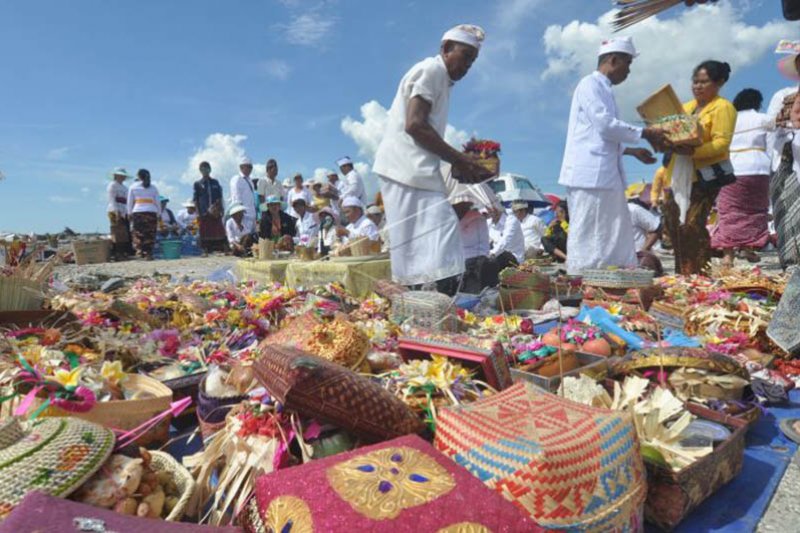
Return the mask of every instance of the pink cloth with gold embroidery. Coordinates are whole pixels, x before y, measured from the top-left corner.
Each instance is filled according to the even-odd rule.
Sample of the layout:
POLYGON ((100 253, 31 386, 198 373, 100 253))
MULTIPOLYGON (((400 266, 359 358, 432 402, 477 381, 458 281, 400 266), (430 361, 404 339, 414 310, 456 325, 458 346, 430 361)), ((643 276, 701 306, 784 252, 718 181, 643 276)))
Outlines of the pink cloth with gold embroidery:
POLYGON ((290 521, 293 530, 336 532, 447 532, 464 531, 457 526, 469 525, 475 527, 469 531, 516 532, 544 531, 498 494, 490 490, 465 470, 458 466, 417 436, 407 436, 259 477, 256 483, 255 495, 239 517, 245 531, 257 531, 257 521, 266 527, 262 530, 282 531, 290 521))

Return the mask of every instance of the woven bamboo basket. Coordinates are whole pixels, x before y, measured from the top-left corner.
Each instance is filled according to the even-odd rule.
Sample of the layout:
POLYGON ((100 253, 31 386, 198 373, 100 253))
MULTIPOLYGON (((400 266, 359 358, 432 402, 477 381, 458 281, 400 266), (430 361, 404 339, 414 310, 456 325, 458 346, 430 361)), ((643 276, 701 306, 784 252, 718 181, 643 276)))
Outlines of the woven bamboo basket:
POLYGON ((659 89, 642 102, 636 109, 642 118, 649 122, 653 122, 666 116, 680 114, 684 113, 683 107, 674 90, 671 85, 667 84, 659 89))
POLYGON ((391 297, 392 305, 390 319, 397 324, 409 323, 414 326, 429 329, 435 331, 458 331, 459 323, 454 302, 449 296, 433 291, 408 291, 391 297))
POLYGON ((110 255, 111 245, 111 241, 104 239, 93 239, 95 240, 76 241, 72 243, 75 264, 80 265, 102 263, 108 262, 110 255))
POLYGON ((549 292, 550 288, 550 275, 541 272, 525 270, 518 268, 510 267, 502 270, 499 274, 499 280, 501 284, 508 287, 521 288, 536 289, 549 292))
POLYGON ((316 253, 314 247, 306 246, 301 246, 299 245, 295 247, 295 251, 298 258, 303 261, 311 261, 315 259, 316 253))
POLYGON ((677 472, 644 459, 648 477, 648 492, 645 504, 645 519, 665 530, 671 530, 681 522, 687 515, 722 486, 737 476, 742 469, 747 425, 745 421, 718 413, 703 407, 690 404, 686 407, 692 414, 727 426, 732 432, 731 437, 720 445, 716 446, 711 454, 699 459, 691 465, 677 472))
POLYGON ((224 427, 226 417, 231 410, 247 398, 247 395, 241 395, 229 397, 217 397, 209 396, 205 391, 205 385, 206 377, 200 383, 198 389, 197 407, 196 412, 201 433, 204 439, 206 439, 224 427))
MULTIPOLYGON (((44 411, 43 416, 70 416, 80 418, 112 429, 127 430, 132 430, 157 415, 169 409, 172 401, 172 390, 159 381, 144 375, 131 374, 126 377, 125 388, 148 394, 147 398, 127 400, 115 400, 104 402, 99 402, 89 411, 85 412, 71 413, 55 407, 49 407, 44 411)), ((167 441, 172 415, 169 415, 134 441, 140 446, 145 446, 161 444, 167 441)))
POLYGON ((258 244, 258 258, 261 260, 270 260, 274 258, 274 244, 271 240, 265 239, 259 239, 258 244))
POLYGON ((150 451, 152 463, 155 470, 168 472, 171 476, 177 487, 180 494, 179 500, 168 516, 164 519, 167 521, 178 522, 183 518, 186 508, 194 493, 196 488, 196 484, 190 473, 176 459, 166 452, 156 451, 150 451))
POLYGON ((41 309, 44 299, 45 284, 36 282, 15 276, 0 277, 0 311, 28 311, 41 309))
POLYGON ((352 256, 357 257, 365 256, 374 255, 374 249, 371 240, 366 238, 360 238, 352 241, 348 244, 348 248, 350 249, 352 256))
POLYGON ((499 299, 503 309, 508 311, 520 309, 531 310, 540 310, 548 300, 550 295, 548 286, 543 290, 538 290, 526 288, 512 288, 501 286, 499 289, 499 299))

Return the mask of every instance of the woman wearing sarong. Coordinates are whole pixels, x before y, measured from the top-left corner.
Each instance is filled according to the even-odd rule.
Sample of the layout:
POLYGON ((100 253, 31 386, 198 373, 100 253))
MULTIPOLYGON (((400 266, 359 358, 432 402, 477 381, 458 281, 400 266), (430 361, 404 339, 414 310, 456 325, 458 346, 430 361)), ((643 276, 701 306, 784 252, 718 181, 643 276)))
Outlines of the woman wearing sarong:
POLYGON ((107 211, 110 224, 110 231, 112 244, 111 255, 113 261, 121 260, 132 254, 128 212, 127 207, 128 189, 123 182, 130 177, 124 168, 117 167, 111 174, 112 181, 107 188, 107 211))
POLYGON ((733 267, 735 250, 739 249, 746 260, 755 263, 761 259, 755 251, 762 248, 768 243, 769 180, 771 160, 767 151, 767 137, 773 122, 768 115, 759 112, 763 99, 761 93, 754 89, 744 89, 735 98, 733 104, 737 111, 736 128, 730 148, 730 159, 737 182, 723 188, 719 193, 717 204, 719 221, 712 233, 712 247, 723 251, 723 265, 733 267))
POLYGON ((727 176, 725 169, 736 120, 736 111, 732 103, 719 96, 719 91, 730 77, 730 65, 709 59, 697 66, 693 72, 692 89, 695 99, 683 105, 685 113, 698 117, 702 132, 702 143, 698 146, 679 146, 674 149, 668 170, 667 181, 671 188, 666 190, 663 209, 664 225, 670 237, 675 255, 676 273, 687 275, 703 273, 709 267, 711 256, 710 237, 706 227, 707 221, 724 180, 715 176, 727 176), (682 180, 676 180, 675 171, 677 165, 689 164, 691 176, 686 176, 686 188, 682 187, 682 180), (688 162, 678 155, 691 158, 688 162), (701 173, 710 179, 700 178, 701 173), (682 221, 682 210, 686 216, 682 221))
POLYGON ((137 182, 129 189, 127 207, 132 218, 133 240, 137 255, 147 260, 152 260, 153 247, 154 247, 160 214, 159 192, 151 183, 151 176, 148 170, 140 169, 137 173, 137 182))
POLYGON ((198 212, 198 222, 200 246, 205 254, 216 251, 224 253, 228 249, 226 230, 223 224, 223 197, 222 188, 218 181, 211 177, 211 165, 205 161, 198 165, 202 178, 194 183, 193 192, 193 200, 198 212))

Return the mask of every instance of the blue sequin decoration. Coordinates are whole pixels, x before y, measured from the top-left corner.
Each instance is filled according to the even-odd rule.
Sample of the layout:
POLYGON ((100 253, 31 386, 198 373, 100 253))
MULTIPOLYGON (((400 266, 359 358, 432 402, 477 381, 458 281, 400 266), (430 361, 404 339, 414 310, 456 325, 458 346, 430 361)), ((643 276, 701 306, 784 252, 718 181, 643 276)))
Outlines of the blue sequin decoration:
POLYGON ((362 465, 355 468, 360 471, 370 473, 375 471, 375 467, 371 465, 367 464, 368 465, 362 465))
POLYGON ((290 533, 292 529, 293 525, 293 523, 290 519, 281 529, 281 533, 290 533))
POLYGON ((379 483, 379 484, 378 488, 380 492, 385 494, 386 493, 393 489, 393 485, 389 482, 384 480, 379 483))
POLYGON ((394 454, 391 456, 391 460, 394 462, 401 462, 402 460, 402 455, 398 453, 399 454, 394 454))
POLYGON ((409 480, 419 483, 424 483, 429 482, 429 479, 421 475, 417 474, 413 474, 409 475, 409 480))

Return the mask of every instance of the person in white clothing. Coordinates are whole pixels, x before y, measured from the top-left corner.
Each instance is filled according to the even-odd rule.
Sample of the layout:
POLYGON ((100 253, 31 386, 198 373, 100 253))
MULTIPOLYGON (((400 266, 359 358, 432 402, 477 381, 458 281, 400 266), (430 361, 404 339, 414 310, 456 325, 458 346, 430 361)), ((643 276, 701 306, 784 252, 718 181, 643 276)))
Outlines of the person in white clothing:
POLYGON ((252 246, 255 241, 255 228, 246 216, 246 208, 240 204, 236 204, 229 209, 229 218, 226 223, 226 233, 230 249, 235 256, 241 257, 250 255, 252 252, 252 246))
POLYGON ((182 204, 183 209, 176 215, 177 222, 182 232, 194 234, 197 226, 197 221, 198 217, 197 213, 196 206, 193 200, 188 200, 182 204))
POLYGON ((148 260, 152 260, 152 254, 161 213, 161 205, 157 188, 151 184, 151 175, 147 169, 140 169, 137 173, 137 182, 128 190, 127 210, 131 214, 133 242, 138 256, 148 260))
POLYGON ((303 176, 298 173, 293 178, 294 185, 287 193, 287 202, 288 204, 287 213, 295 218, 299 218, 294 210, 294 202, 298 199, 304 199, 306 207, 313 204, 313 198, 310 191, 304 186, 303 176))
POLYGON ((543 220, 529 211, 529 205, 523 201, 512 203, 512 211, 520 223, 524 239, 525 251, 525 257, 531 258, 541 255, 544 251, 542 240, 547 227, 543 220))
POLYGON ((362 203, 366 203, 366 195, 363 180, 359 173, 355 170, 352 160, 348 157, 343 157, 337 161, 337 165, 344 176, 344 182, 339 191, 339 195, 342 200, 349 196, 353 196, 359 199, 362 203))
POLYGON ((506 253, 511 254, 518 264, 523 262, 525 254, 525 244, 520 221, 514 216, 509 215, 502 209, 490 209, 490 219, 486 221, 492 246, 490 252, 490 257, 499 258, 506 253))
POLYGON ((314 246, 319 232, 319 225, 316 216, 308 210, 308 205, 305 199, 301 197, 296 197, 292 205, 294 215, 297 220, 296 225, 296 234, 294 238, 294 243, 306 246, 314 246))
POLYGON ((318 214, 320 231, 319 232, 317 250, 322 257, 328 256, 331 251, 335 246, 338 241, 336 222, 336 216, 331 208, 327 207, 321 209, 318 214))
POLYGON ((628 207, 633 228, 634 243, 634 247, 637 253, 650 251, 659 239, 661 235, 662 223, 661 217, 651 211, 649 201, 651 189, 644 186, 636 187, 637 183, 629 187, 626 191, 626 196, 628 199, 628 207))
POLYGON ((132 253, 127 204, 128 194, 128 189, 123 183, 129 176, 124 168, 118 167, 111 174, 112 181, 107 188, 107 211, 110 225, 112 245, 111 256, 113 260, 120 260, 132 253))
POLYGON ((390 248, 388 231, 386 227, 386 221, 385 221, 383 208, 374 204, 367 207, 366 214, 369 219, 378 227, 381 244, 381 252, 388 252, 390 248))
POLYGON ((282 184, 277 180, 278 166, 276 159, 269 159, 266 163, 266 178, 260 179, 258 182, 257 192, 259 205, 264 202, 267 197, 275 196, 282 200, 285 199, 285 192, 282 184))
POLYGON ((637 54, 630 37, 621 37, 603 41, 599 49, 597 70, 580 81, 573 94, 565 150, 558 184, 567 187, 567 199, 571 215, 568 238, 567 272, 572 275, 578 275, 584 270, 609 266, 632 267, 637 264, 633 241, 633 231, 624 193, 626 186, 622 155, 631 155, 647 165, 657 162, 651 152, 644 148, 624 148, 623 144, 636 144, 644 137, 657 149, 666 143, 664 132, 654 127, 637 127, 619 120, 612 86, 624 82, 630 71, 630 65, 637 54))
POLYGON ((343 201, 343 209, 346 220, 349 222, 346 227, 337 229, 337 235, 347 242, 350 240, 364 237, 370 240, 375 241, 379 240, 379 234, 377 226, 370 219, 365 216, 365 211, 364 206, 358 199, 353 196, 348 196, 343 201))
POLYGON ((449 200, 459 220, 459 228, 465 261, 465 270, 460 290, 465 293, 476 294, 481 292, 486 286, 497 285, 497 269, 494 261, 489 258, 491 246, 486 219, 476 210, 476 204, 481 204, 470 191, 457 191, 449 196, 449 200))
POLYGON ((771 158, 768 152, 768 136, 775 128, 775 121, 769 115, 758 112, 763 100, 762 94, 754 89, 743 89, 734 99, 733 104, 737 111, 735 130, 730 145, 730 161, 736 178, 735 182, 722 188, 717 198, 718 223, 711 231, 711 247, 723 250, 723 266, 733 267, 735 253, 738 249, 744 258, 753 263, 758 262, 760 258, 755 250, 761 250, 769 241, 769 221, 771 158))
POLYGON ((452 85, 466 75, 477 57, 484 38, 484 31, 477 26, 460 25, 446 32, 441 39, 440 53, 416 64, 403 76, 388 114, 387 127, 376 154, 373 170, 379 176, 381 191, 391 243, 391 263, 393 278, 397 283, 413 286, 435 281, 440 291, 454 294, 458 287, 457 279, 464 271, 464 259, 457 218, 447 199, 448 194, 440 166, 443 160, 452 163, 456 174, 465 182, 478 183, 493 177, 489 171, 449 145, 444 139, 452 85))
POLYGON ((245 208, 245 218, 249 219, 251 224, 254 224, 257 219, 256 198, 256 193, 250 176, 253 169, 252 161, 248 158, 243 158, 240 162, 239 168, 240 173, 230 179, 230 207, 239 204, 245 208))

